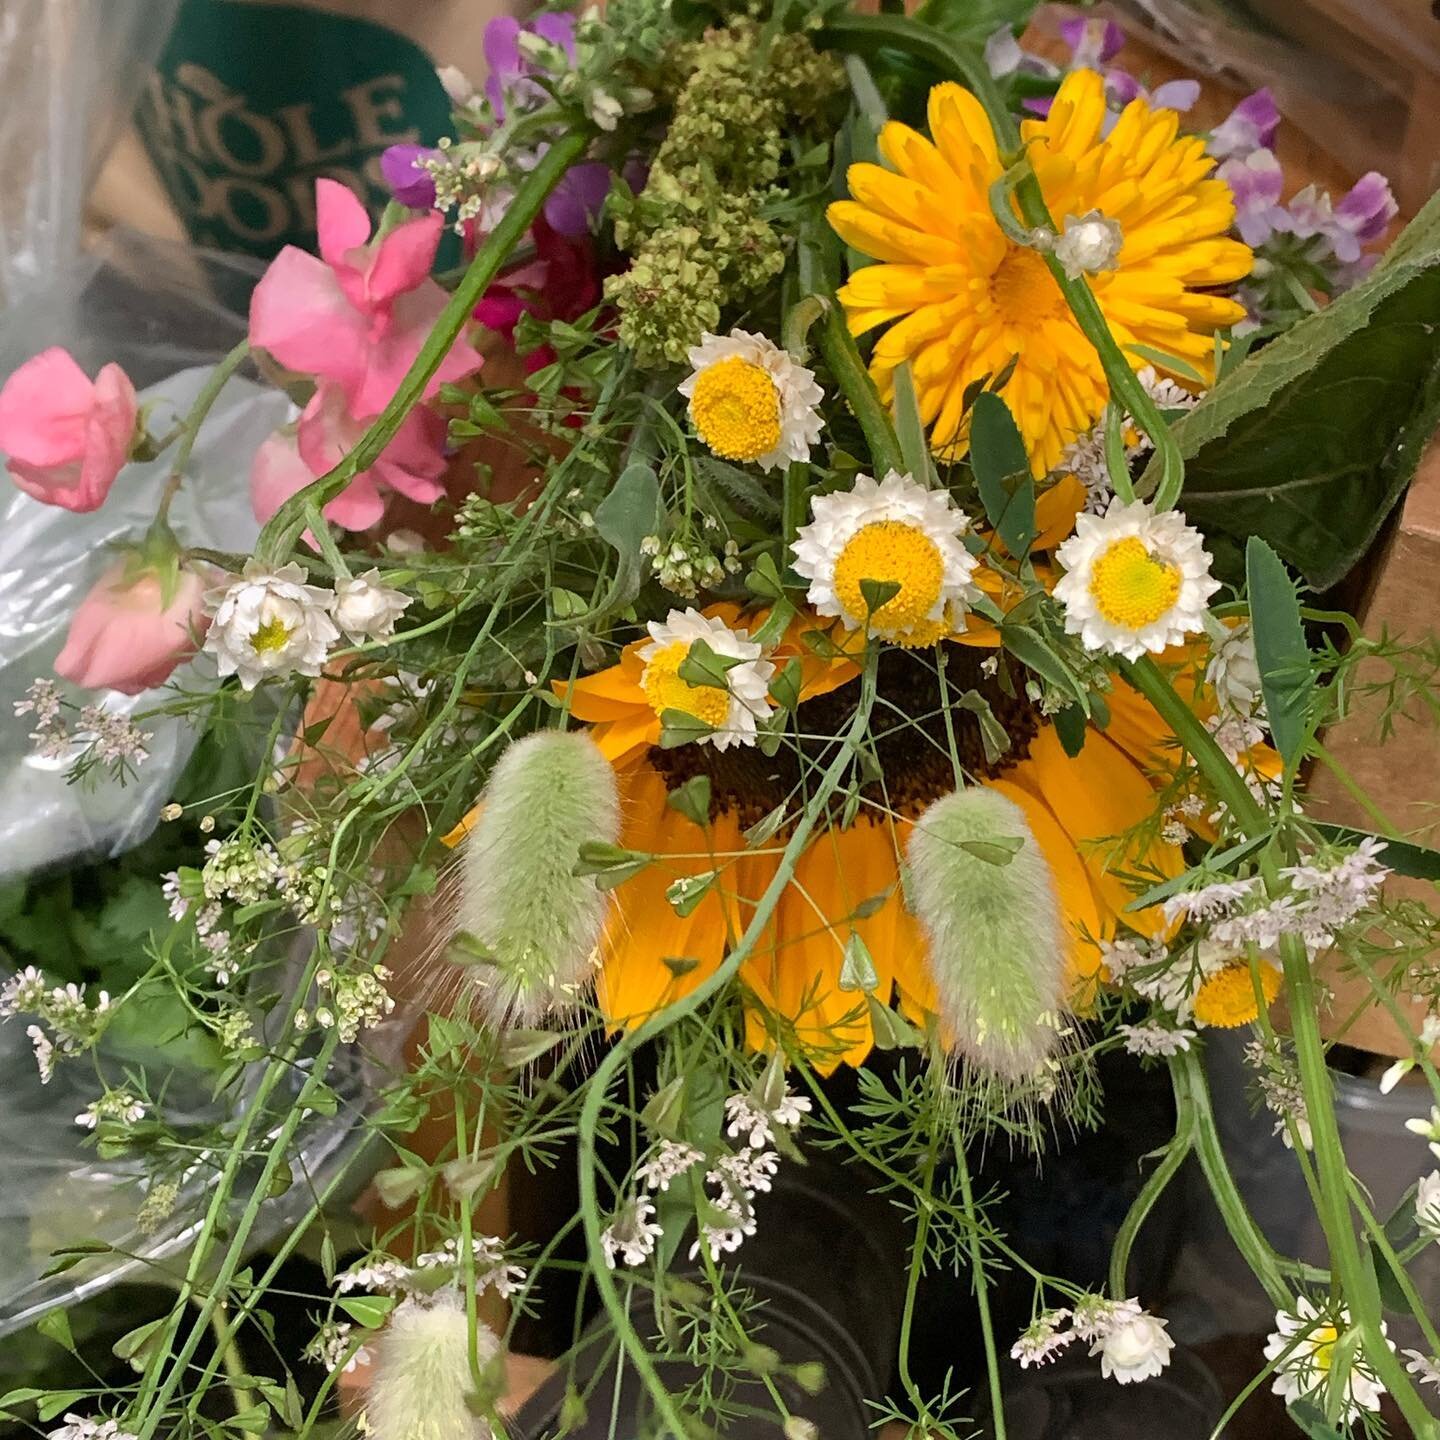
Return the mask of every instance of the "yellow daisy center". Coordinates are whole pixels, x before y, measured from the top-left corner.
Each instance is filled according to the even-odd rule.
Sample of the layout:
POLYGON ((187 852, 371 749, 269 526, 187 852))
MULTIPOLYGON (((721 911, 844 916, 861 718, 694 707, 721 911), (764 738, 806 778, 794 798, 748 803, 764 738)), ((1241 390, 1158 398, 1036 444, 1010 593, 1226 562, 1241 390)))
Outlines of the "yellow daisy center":
POLYGON ((1325 1325, 1316 1328, 1309 1336, 1309 1343, 1312 1347, 1312 1360, 1316 1368, 1325 1373, 1330 1371, 1333 1360, 1333 1352, 1338 1339, 1337 1329, 1332 1325, 1325 1325))
POLYGON ((290 628, 277 618, 272 618, 263 622, 252 635, 250 642, 253 650, 258 653, 266 653, 281 650, 288 643, 291 633, 290 628))
MULTIPOLYGON (((1203 1027, 1234 1028, 1255 1021, 1259 1014, 1249 963, 1244 959, 1236 959, 1205 980, 1197 992, 1193 1004, 1195 1018, 1203 1027)), ((1259 967, 1261 986, 1268 1007, 1279 992, 1280 976, 1273 966, 1262 963, 1259 967)))
POLYGON ((691 643, 678 639, 665 646, 648 660, 642 678, 642 686, 648 702, 657 717, 668 709, 679 710, 716 729, 723 727, 729 714, 730 692, 713 686, 694 686, 677 673, 689 652, 691 643))
POLYGON ((1180 593, 1181 575, 1177 566, 1153 557, 1138 536, 1128 536, 1115 542, 1094 562, 1089 589, 1102 616, 1113 625, 1128 631, 1138 631, 1160 619, 1173 607, 1180 593))
POLYGON ((1020 246, 1010 245, 990 278, 990 295, 995 306, 1012 324, 1023 319, 1035 321, 1044 318, 1056 310, 1064 299, 1044 260, 1037 252, 1020 246))
POLYGON ((945 631, 944 624, 927 618, 939 599, 944 577, 944 562, 937 544, 919 527, 895 519, 869 523, 858 530, 845 545, 835 563, 833 585, 841 605, 850 617, 861 624, 868 618, 875 627, 903 635, 905 643, 916 646, 933 644, 945 631), (899 584, 899 590, 872 612, 862 589, 861 581, 899 584))
POLYGON ((700 437, 715 454, 733 460, 754 461, 774 450, 781 440, 780 400, 776 384, 764 368, 738 355, 729 357, 706 368, 697 378, 690 400, 690 414, 700 437))

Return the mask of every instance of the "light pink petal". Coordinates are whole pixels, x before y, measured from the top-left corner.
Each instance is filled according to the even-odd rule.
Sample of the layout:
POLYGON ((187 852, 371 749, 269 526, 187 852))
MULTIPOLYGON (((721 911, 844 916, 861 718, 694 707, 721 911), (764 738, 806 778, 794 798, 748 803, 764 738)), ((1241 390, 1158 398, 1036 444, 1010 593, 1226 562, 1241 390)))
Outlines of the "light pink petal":
POLYGON ((252 295, 250 316, 251 345, 267 350, 279 363, 298 371, 331 379, 350 387, 363 382, 369 341, 365 320, 349 302, 331 270, 317 258, 295 247, 285 247, 273 260, 252 295))
MULTIPOLYGON (((417 288, 397 298, 392 309, 392 327, 383 338, 370 342, 367 373, 359 386, 347 389, 354 413, 365 414, 379 413, 394 395, 445 306, 448 297, 435 281, 427 280, 417 288)), ((451 383, 477 371, 483 360, 461 334, 424 390, 424 398, 433 398, 442 383, 451 383)))
POLYGON ((433 212, 423 217, 403 223, 384 236, 378 243, 367 274, 367 296, 370 306, 381 307, 405 292, 413 290, 429 277, 444 226, 443 217, 433 212))
POLYGON ((50 347, 19 367, 0 389, 0 450, 15 459, 39 466, 61 464, 76 459, 84 450, 85 419, 93 400, 94 386, 73 358, 61 347, 50 347))
POLYGON ((300 455, 295 435, 284 431, 276 431, 258 449, 252 462, 250 481, 252 508, 257 520, 263 524, 275 514, 286 500, 312 482, 317 477, 300 455))
MULTIPOLYGON (((343 391, 334 385, 321 385, 301 417, 298 434, 298 449, 309 470, 318 475, 333 469, 355 445, 364 432, 367 422, 356 418, 349 413, 343 391)), ((324 507, 323 513, 327 519, 349 530, 368 529, 382 518, 385 506, 374 470, 355 476, 342 493, 324 507)))
POLYGON ((444 494, 443 478, 447 464, 445 452, 446 426, 442 417, 423 407, 418 407, 411 412, 375 464, 372 472, 381 483, 419 503, 432 503, 444 494))
POLYGON ((386 503, 371 472, 363 472, 350 482, 340 496, 325 506, 323 512, 325 518, 345 529, 355 531, 369 529, 383 518, 386 503))
POLYGON ((370 219, 360 199, 346 186, 333 180, 323 178, 316 180, 316 224, 321 258, 332 268, 338 269, 347 264, 353 264, 350 253, 368 243, 371 231, 370 219))
POLYGON ((138 403, 132 381, 118 365, 111 363, 102 368, 95 381, 93 405, 86 422, 86 443, 82 471, 82 488, 98 493, 102 501, 127 459, 136 426, 138 403))

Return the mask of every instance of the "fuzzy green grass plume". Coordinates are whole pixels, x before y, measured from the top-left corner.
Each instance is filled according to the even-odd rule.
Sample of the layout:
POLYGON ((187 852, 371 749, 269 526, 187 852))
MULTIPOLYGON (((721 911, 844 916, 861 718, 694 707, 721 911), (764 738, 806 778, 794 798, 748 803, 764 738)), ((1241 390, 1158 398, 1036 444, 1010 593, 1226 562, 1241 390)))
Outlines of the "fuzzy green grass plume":
POLYGON ((457 916, 461 952, 473 955, 476 997, 487 1018, 496 1026, 532 1026, 552 1011, 568 1009, 591 976, 608 900, 591 877, 573 874, 581 845, 588 841, 618 842, 620 815, 613 768, 585 732, 542 731, 511 744, 496 766, 482 800, 479 817, 460 854, 461 885, 457 916))
POLYGON ((1000 793, 977 786, 960 790, 932 804, 917 821, 906 851, 911 871, 913 907, 928 940, 927 961, 938 991, 940 1017, 958 1049, 975 1065, 1005 1080, 1027 1079, 1057 1046, 1067 943, 1050 868, 1020 808, 1000 793))

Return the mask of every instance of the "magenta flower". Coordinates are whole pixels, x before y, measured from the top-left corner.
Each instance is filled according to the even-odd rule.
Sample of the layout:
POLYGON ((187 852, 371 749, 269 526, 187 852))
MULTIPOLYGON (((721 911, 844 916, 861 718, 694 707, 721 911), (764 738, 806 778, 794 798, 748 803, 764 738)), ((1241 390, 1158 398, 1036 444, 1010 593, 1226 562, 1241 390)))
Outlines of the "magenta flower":
MULTIPOLYGON (((340 387, 322 383, 301 416, 297 432, 277 431, 258 449, 251 469, 251 497, 254 513, 263 524, 287 499, 333 468, 355 446, 370 421, 351 415, 340 387)), ((371 468, 358 474, 322 511, 326 519, 346 530, 368 530, 383 518, 388 492, 400 493, 420 503, 434 503, 444 492, 446 425, 441 417, 421 405, 412 411, 371 468)))
POLYGON ((1252 248, 1259 247, 1277 231, 1289 229, 1289 214, 1279 203, 1283 185, 1283 174, 1277 158, 1267 149, 1259 149, 1244 158, 1228 159, 1218 167, 1217 175, 1231 187, 1236 207, 1236 228, 1242 240, 1252 248))
POLYGON ((1244 158, 1257 150, 1268 149, 1272 144, 1281 118, 1271 91, 1265 87, 1242 99, 1223 122, 1213 130, 1206 147, 1209 154, 1219 159, 1244 158))
POLYGON ((434 148, 412 144, 399 144, 388 147, 380 156, 380 170, 385 183, 397 202, 409 208, 423 211, 433 208, 436 197, 434 177, 420 162, 440 157, 440 152, 434 148))
MULTIPOLYGON (((250 341, 289 368, 334 382, 343 390, 352 414, 376 415, 392 397, 446 304, 447 296, 429 275, 444 223, 436 213, 405 222, 372 242, 370 221, 359 199, 338 183, 323 178, 315 183, 320 257, 288 245, 271 262, 251 297, 250 341)), ((426 387, 425 396, 479 368, 481 359, 463 338, 458 340, 426 387)))
POLYGON ((93 382, 63 347, 50 347, 20 366, 0 389, 0 451, 5 451, 7 468, 17 487, 38 500, 76 512, 88 512, 100 508, 125 461, 135 434, 138 406, 133 384, 118 364, 106 364, 93 382))

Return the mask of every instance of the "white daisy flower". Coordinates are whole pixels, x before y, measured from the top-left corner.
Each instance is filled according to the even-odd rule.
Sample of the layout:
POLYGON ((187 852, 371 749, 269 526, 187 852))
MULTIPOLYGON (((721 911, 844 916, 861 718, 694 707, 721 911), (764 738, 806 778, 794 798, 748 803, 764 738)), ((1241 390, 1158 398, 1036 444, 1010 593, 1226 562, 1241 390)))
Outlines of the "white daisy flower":
POLYGON ((1087 649, 1119 654, 1134 661, 1147 651, 1156 653, 1203 629, 1208 600, 1220 585, 1210 574, 1210 557, 1203 547, 1203 538, 1177 510, 1157 513, 1145 502, 1126 503, 1114 500, 1103 516, 1078 515, 1075 534, 1060 546, 1055 555, 1067 572, 1055 587, 1055 594, 1064 606, 1066 633, 1080 634, 1087 649))
MULTIPOLYGON (((1351 1326, 1348 1311, 1342 1306, 1333 1315, 1320 1312, 1306 1296, 1298 1297, 1296 1313, 1280 1311, 1276 1315, 1277 1330, 1271 1333, 1264 1349, 1265 1359, 1279 1362, 1271 1390, 1289 1403, 1310 1396, 1323 1405, 1329 1383, 1334 1350, 1341 1334, 1351 1326)), ((1357 1350, 1350 1366, 1340 1417, 1347 1425, 1362 1411, 1378 1411, 1384 1389, 1365 1355, 1357 1350)))
POLYGON ((1092 1343, 1090 1355, 1100 1357, 1102 1375, 1121 1384, 1135 1383, 1159 1375, 1169 1363, 1174 1344, 1166 1332, 1167 1321, 1142 1311, 1126 1318, 1092 1343))
POLYGON ((359 576, 342 579, 336 584, 333 617, 339 628, 353 644, 360 644, 369 639, 387 638, 393 634, 397 620, 412 600, 397 589, 380 584, 380 572, 373 568, 359 576))
POLYGON ((678 389, 689 401, 689 415, 698 435, 714 454, 728 460, 756 463, 767 472, 808 458, 823 429, 817 407, 824 396, 811 371, 763 336, 736 329, 727 337, 707 333, 687 355, 692 371, 678 389))
POLYGON ((970 521, 943 490, 930 491, 907 475, 891 472, 880 482, 861 474, 851 490, 814 497, 811 523, 800 528, 793 549, 795 570, 809 582, 808 600, 822 616, 839 616, 851 630, 867 625, 877 637, 907 646, 928 646, 955 629, 980 593, 972 578, 978 563, 961 542, 970 521), (874 609, 861 586, 866 581, 900 588, 874 609))
POLYGON ((206 608, 214 617, 203 647, 216 657, 220 676, 237 674, 245 690, 252 690, 263 679, 295 673, 316 677, 330 649, 340 635, 330 615, 334 600, 332 592, 305 583, 305 571, 293 561, 273 571, 252 557, 239 578, 207 598, 206 608))
POLYGON ((718 750, 755 743, 757 723, 773 713, 767 692, 776 667, 763 657, 763 646, 751 640, 746 632, 733 630, 717 617, 708 617, 693 608, 671 610, 664 622, 648 622, 651 641, 638 652, 644 666, 640 684, 657 717, 667 710, 679 710, 710 726, 710 731, 697 737, 697 744, 712 744, 718 750), (704 641, 717 657, 736 662, 714 677, 716 684, 693 684, 679 673, 695 641, 704 641))

